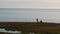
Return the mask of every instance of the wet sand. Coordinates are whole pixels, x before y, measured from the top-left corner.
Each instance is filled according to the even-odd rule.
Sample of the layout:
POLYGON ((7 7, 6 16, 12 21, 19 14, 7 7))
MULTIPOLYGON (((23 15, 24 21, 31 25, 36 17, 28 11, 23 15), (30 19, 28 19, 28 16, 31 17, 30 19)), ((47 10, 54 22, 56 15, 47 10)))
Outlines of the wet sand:
POLYGON ((33 22, 0 22, 0 28, 5 28, 7 30, 11 30, 15 31, 16 30, 21 31, 34 32, 55 32, 59 33, 60 31, 60 23, 51 23, 45 22, 41 23, 33 22))

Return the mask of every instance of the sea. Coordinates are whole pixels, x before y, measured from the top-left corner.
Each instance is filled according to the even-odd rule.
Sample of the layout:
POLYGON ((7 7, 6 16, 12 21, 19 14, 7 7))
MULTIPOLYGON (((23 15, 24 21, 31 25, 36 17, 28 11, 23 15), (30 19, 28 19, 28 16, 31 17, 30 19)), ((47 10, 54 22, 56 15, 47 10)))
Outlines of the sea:
POLYGON ((30 8, 0 8, 0 22, 36 22, 37 17, 39 22, 41 20, 44 22, 49 22, 60 23, 60 9, 42 9, 30 8))

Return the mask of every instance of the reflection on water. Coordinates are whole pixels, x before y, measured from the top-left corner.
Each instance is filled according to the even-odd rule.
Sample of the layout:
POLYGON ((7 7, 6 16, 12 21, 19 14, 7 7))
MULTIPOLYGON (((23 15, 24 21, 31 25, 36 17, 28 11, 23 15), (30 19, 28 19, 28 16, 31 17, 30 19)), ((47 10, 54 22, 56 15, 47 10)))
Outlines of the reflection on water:
POLYGON ((5 29, 1 29, 0 27, 0 32, 8 33, 17 34, 17 33, 21 33, 21 31, 6 31, 5 29))
MULTIPOLYGON (((8 31, 4 29, 1 29, 0 27, 0 32, 7 33, 16 34, 20 34, 24 31, 8 31)), ((36 34, 34 32, 30 32, 29 34, 36 34)))

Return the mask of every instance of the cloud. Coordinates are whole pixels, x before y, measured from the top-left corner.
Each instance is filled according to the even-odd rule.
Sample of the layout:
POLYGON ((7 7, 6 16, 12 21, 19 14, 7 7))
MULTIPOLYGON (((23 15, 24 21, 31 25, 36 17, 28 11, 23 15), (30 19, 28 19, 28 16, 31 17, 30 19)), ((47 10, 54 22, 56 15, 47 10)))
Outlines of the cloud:
POLYGON ((60 4, 59 6, 60 2, 60 0, 0 0, 0 8, 5 8, 3 7, 7 8, 5 7, 14 8, 60 8, 60 4))

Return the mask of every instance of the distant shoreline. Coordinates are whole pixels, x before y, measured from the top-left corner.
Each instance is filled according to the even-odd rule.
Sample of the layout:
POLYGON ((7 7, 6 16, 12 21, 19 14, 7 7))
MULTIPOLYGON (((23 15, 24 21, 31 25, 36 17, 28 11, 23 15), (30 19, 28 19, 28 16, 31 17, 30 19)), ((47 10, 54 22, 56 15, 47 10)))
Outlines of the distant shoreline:
MULTIPOLYGON (((38 23, 36 22, 26 22, 28 21, 24 22, 24 20, 22 23, 38 23)), ((45 23, 54 23, 52 22, 42 22, 45 23)), ((18 22, 16 23, 20 23, 22 22, 16 21, 15 23, 18 22)), ((0 23, 4 23, 5 22, 0 22, 0 23)), ((14 21, 12 21, 13 23, 14 23, 14 21)), ((6 21, 5 23, 7 23, 6 21)), ((9 23, 10 23, 10 22, 9 21, 9 23)))

